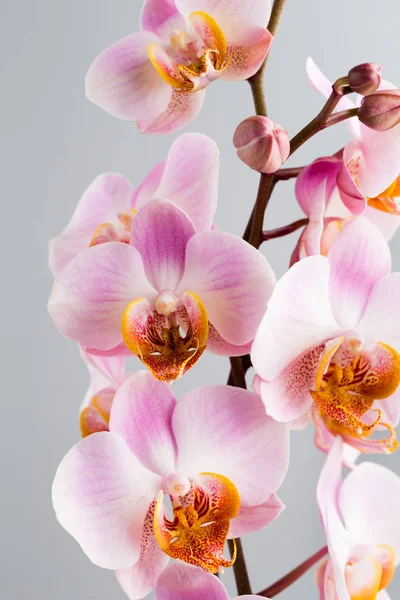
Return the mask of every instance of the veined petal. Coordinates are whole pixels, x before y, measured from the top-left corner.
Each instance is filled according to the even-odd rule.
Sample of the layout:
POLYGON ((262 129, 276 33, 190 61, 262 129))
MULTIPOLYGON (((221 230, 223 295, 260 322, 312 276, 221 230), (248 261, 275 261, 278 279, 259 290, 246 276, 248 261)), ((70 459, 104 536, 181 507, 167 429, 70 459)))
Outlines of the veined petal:
POLYGON ((166 290, 175 291, 180 281, 184 271, 186 251, 186 247, 190 238, 195 234, 194 226, 184 212, 168 201, 155 199, 144 206, 137 214, 132 224, 131 237, 131 243, 141 255, 146 275, 153 286, 160 292, 166 290))
POLYGON ((246 344, 242 345, 235 345, 230 343, 226 341, 211 323, 209 323, 208 327, 207 350, 217 355, 226 356, 242 356, 250 353, 252 345, 252 340, 246 344))
POLYGON ((246 37, 243 36, 240 43, 232 44, 228 49, 229 62, 221 74, 222 79, 233 81, 242 81, 249 78, 257 72, 268 53, 272 43, 273 37, 267 29, 260 27, 254 27, 246 32, 246 37))
POLYGON ((167 384, 156 380, 148 371, 140 371, 127 379, 119 388, 114 399, 110 423, 110 431, 122 437, 130 449, 146 468, 160 475, 175 471, 176 451, 176 443, 172 428, 172 417, 176 401, 167 384))
POLYGON ((330 298, 333 312, 338 323, 344 328, 350 329, 355 328, 362 317, 366 307, 370 293, 378 280, 390 272, 391 260, 390 250, 381 232, 367 220, 360 217, 351 221, 345 225, 330 250, 328 256, 331 271, 330 278, 330 298))
POLYGON ((173 427, 178 447, 177 471, 193 476, 202 471, 214 469, 229 478, 238 489, 242 505, 254 506, 265 502, 273 492, 277 490, 282 482, 287 470, 289 450, 289 428, 266 416, 263 405, 259 396, 251 392, 227 386, 201 387, 188 393, 178 404, 173 417, 173 427))
POLYGON ((157 189, 159 187, 164 171, 166 161, 162 161, 156 165, 145 178, 142 182, 135 190, 132 196, 132 200, 131 207, 139 210, 143 206, 155 198, 157 189))
POLYGON ((272 381, 294 360, 309 349, 322 343, 338 335, 338 326, 332 315, 328 291, 329 287, 329 264, 326 258, 321 256, 313 256, 305 258, 291 267, 289 271, 280 279, 268 304, 268 309, 258 329, 252 350, 252 361, 257 372, 265 381, 272 381))
POLYGON ((398 509, 400 501, 400 479, 396 474, 382 466, 372 463, 365 462, 360 465, 347 476, 341 487, 338 500, 342 516, 351 539, 354 544, 387 545, 392 547, 396 553, 396 564, 399 564, 400 556, 400 525, 398 521, 398 509))
POLYGON ((225 340, 235 345, 243 345, 253 339, 275 284, 275 277, 269 264, 263 256, 251 246, 239 238, 231 234, 214 231, 197 233, 190 239, 187 246, 185 271, 178 290, 193 290, 201 299, 205 306, 210 321, 225 340))
POLYGON ((245 33, 254 26, 265 27, 268 22, 271 9, 271 4, 270 0, 248 0, 245 5, 242 0, 176 0, 176 5, 179 11, 187 18, 194 11, 202 11, 213 17, 222 29, 226 37, 228 42, 234 42, 241 34, 245 33))
POLYGON ((361 189, 368 197, 373 198, 377 196, 382 192, 389 187, 399 174, 400 170, 400 126, 396 127, 385 132, 376 132, 366 127, 362 127, 361 156, 358 168, 358 182, 361 189))
POLYGON ((174 0, 145 0, 141 15, 141 29, 155 34, 165 41, 169 41, 169 37, 173 30, 185 30, 185 22, 182 16, 177 9, 174 0))
POLYGON ((362 215, 367 205, 367 201, 365 196, 359 188, 350 172, 352 160, 356 160, 353 156, 353 146, 358 146, 358 144, 355 143, 346 145, 343 156, 343 160, 340 166, 337 178, 338 189, 342 202, 353 215, 362 215))
POLYGON ((400 273, 395 273, 384 276, 377 281, 370 292, 364 313, 358 325, 358 329, 363 336, 368 340, 374 340, 381 339, 390 344, 392 343, 398 351, 400 348, 400 273))
POLYGON ((154 499, 148 510, 143 525, 140 547, 140 553, 139 558, 133 566, 127 569, 117 571, 116 574, 118 581, 130 600, 139 600, 145 597, 154 587, 158 577, 166 567, 170 559, 161 549, 154 535, 153 527, 154 515, 154 510, 156 502, 154 499))
POLYGON ((219 150, 214 141, 204 135, 196 133, 181 135, 173 144, 169 151, 162 179, 157 190, 158 197, 166 198, 182 209, 190 218, 197 231, 208 231, 211 227, 217 203, 219 166, 219 150))
POLYGON ((155 134, 168 133, 182 128, 189 124, 198 114, 204 102, 205 96, 205 89, 190 93, 184 93, 173 90, 171 98, 168 105, 163 112, 154 118, 143 118, 138 121, 139 130, 143 133, 155 134))
POLYGON ((141 257, 137 250, 127 244, 117 243, 106 243, 84 250, 70 262, 55 280, 48 304, 49 313, 63 335, 81 343, 89 348, 108 350, 116 346, 122 341, 121 328, 121 319, 125 308, 132 299, 143 296, 154 300, 156 293, 146 278, 141 257))
POLYGON ((114 116, 122 119, 136 121, 144 119, 155 119, 166 109, 171 99, 172 89, 159 75, 149 60, 147 50, 148 46, 159 41, 157 36, 148 32, 139 32, 128 36, 106 49, 92 64, 86 76, 86 92, 87 98, 114 116))
POLYGON ((285 507, 276 494, 272 494, 268 500, 261 505, 248 507, 241 505, 238 515, 231 522, 229 532, 229 538, 235 538, 250 534, 263 528, 277 519, 285 507))
POLYGON ((58 468, 53 485, 52 495, 54 508, 59 522, 78 542, 84 551, 95 564, 104 568, 113 569, 128 567, 138 559, 142 526, 149 506, 159 488, 160 478, 149 472, 143 467, 120 438, 105 432, 94 434, 84 439, 71 449, 58 468))
POLYGON ((223 583, 216 577, 209 573, 207 573, 197 567, 187 564, 177 560, 167 567, 158 578, 156 592, 156 600, 197 600, 230 600, 223 583))

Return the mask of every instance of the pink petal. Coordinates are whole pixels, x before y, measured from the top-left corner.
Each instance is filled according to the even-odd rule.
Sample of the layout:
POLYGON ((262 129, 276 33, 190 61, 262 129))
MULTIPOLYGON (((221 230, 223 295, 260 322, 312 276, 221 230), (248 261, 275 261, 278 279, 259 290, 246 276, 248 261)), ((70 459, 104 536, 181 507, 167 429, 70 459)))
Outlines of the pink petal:
POLYGON ((175 30, 185 30, 185 21, 176 8, 174 0, 145 0, 142 10, 141 17, 141 29, 144 31, 148 31, 154 33, 168 43, 171 33, 175 30))
POLYGON ((251 392, 228 386, 213 386, 200 388, 189 392, 178 404, 173 417, 173 428, 177 442, 178 452, 177 471, 192 477, 201 472, 215 472, 229 478, 239 491, 242 505, 254 506, 265 502, 279 487, 286 473, 289 453, 289 429, 267 417, 259 396, 251 392))
POLYGON ((396 232, 400 224, 400 216, 395 215, 387 213, 383 211, 367 206, 363 216, 379 228, 388 243, 392 239, 396 232))
POLYGON ((277 284, 271 299, 268 304, 268 309, 260 325, 253 345, 252 354, 253 365, 257 372, 264 380, 271 381, 277 377, 291 362, 310 348, 338 335, 338 327, 332 315, 328 291, 329 281, 329 265, 327 259, 321 256, 314 256, 306 258, 292 266, 277 284))
POLYGON ((400 273, 394 273, 389 275, 384 276, 376 282, 371 291, 368 298, 366 307, 362 318, 358 325, 358 329, 367 340, 374 341, 381 341, 398 346, 400 342, 400 273))
POLYGON ((230 46, 230 60, 228 66, 221 74, 222 79, 233 81, 242 81, 249 78, 256 73, 267 55, 273 41, 273 37, 267 29, 258 26, 246 31, 246 37, 242 39, 241 43, 230 46))
POLYGON ((118 581, 130 600, 139 600, 147 595, 154 587, 159 576, 167 566, 169 558, 161 549, 154 535, 153 528, 155 500, 153 501, 147 513, 143 526, 140 549, 140 555, 138 561, 131 567, 127 569, 117 571, 116 574, 118 581))
POLYGON ((205 96, 205 90, 200 90, 193 93, 184 93, 173 90, 169 103, 163 112, 153 118, 143 118, 138 120, 138 124, 139 130, 143 133, 153 134, 168 133, 182 128, 189 124, 198 114, 204 102, 205 96))
POLYGON ((251 246, 234 235, 217 231, 198 233, 190 240, 187 247, 185 272, 179 287, 180 291, 191 290, 197 294, 205 305, 210 321, 225 340, 235 345, 243 345, 253 339, 275 284, 275 277, 271 268, 265 258, 251 246))
POLYGON ((193 222, 196 231, 210 230, 217 204, 219 167, 219 151, 215 142, 205 135, 194 133, 181 135, 172 145, 168 154, 164 172, 160 185, 157 191, 157 196, 168 199, 184 211, 193 222))
POLYGON ((139 211, 132 224, 131 237, 131 243, 141 255, 146 275, 150 282, 158 291, 169 290, 174 291, 182 277, 184 271, 186 248, 189 240, 195 233, 193 225, 185 213, 170 202, 156 199, 147 204, 139 211))
POLYGON ((53 505, 59 522, 78 542, 84 551, 95 564, 107 569, 126 568, 138 559, 142 526, 148 508, 159 488, 159 478, 144 469, 122 440, 107 432, 94 434, 82 440, 71 449, 59 466, 54 480, 52 493, 53 505))
POLYGON ((276 519, 277 519, 285 507, 277 495, 272 494, 268 500, 261 505, 249 507, 243 505, 239 510, 239 514, 230 522, 229 538, 235 538, 240 537, 258 531, 271 523, 276 519))
POLYGON ((345 149, 342 161, 337 178, 337 184, 341 200, 350 212, 354 215, 359 215, 363 213, 367 205, 366 197, 361 191, 351 175, 348 169, 353 159, 353 155, 352 144, 348 144, 345 149))
POLYGON ((265 406, 268 415, 280 422, 291 422, 307 414, 313 403, 313 400, 309 391, 315 387, 315 378, 325 345, 321 344, 312 348, 308 349, 286 367, 277 378, 271 382, 265 381, 261 381, 260 388, 260 394, 265 406))
POLYGON ((86 92, 87 98, 117 118, 134 121, 146 119, 155 119, 166 109, 171 99, 172 87, 162 79, 149 60, 147 49, 149 45, 159 41, 158 36, 148 32, 133 33, 108 48, 95 59, 86 76, 86 92))
POLYGON ((165 167, 165 161, 160 161, 150 172, 135 191, 132 196, 131 206, 137 210, 156 197, 156 193, 163 175, 165 167))
POLYGON ((148 371, 140 371, 127 379, 119 388, 114 398, 110 422, 110 431, 122 437, 130 449, 146 468, 160 475, 166 472, 174 472, 176 459, 176 444, 172 428, 172 417, 176 401, 167 384, 156 380, 148 371))
POLYGON ((210 573, 208 573, 197 567, 176 560, 162 572, 157 582, 156 593, 156 600, 229 600, 228 594, 222 582, 216 577, 210 573))
POLYGON ((377 228, 365 219, 359 217, 345 225, 329 252, 328 257, 331 270, 330 281, 330 295, 333 312, 338 323, 344 328, 353 329, 360 320, 365 310, 369 296, 375 283, 381 278, 390 272, 391 260, 390 250, 383 236, 377 228))
POLYGON ((339 503, 340 509, 348 532, 354 544, 388 545, 393 547, 397 556, 397 565, 400 560, 400 523, 398 518, 400 501, 400 478, 390 470, 374 463, 364 462, 349 474, 340 488, 339 503))
POLYGON ((381 421, 390 425, 396 428, 400 422, 400 385, 392 395, 387 398, 383 400, 379 401, 378 405, 382 413, 381 421))
POLYGON ((252 340, 246 344, 240 346, 232 344, 226 341, 211 323, 209 323, 209 328, 207 342, 207 350, 217 355, 226 356, 242 356, 250 353, 252 345, 252 340))
POLYGON ((97 385, 101 383, 101 387, 105 387, 111 383, 119 385, 125 379, 125 357, 121 356, 114 357, 98 356, 91 354, 81 347, 81 355, 84 361, 86 362, 90 372, 93 373, 92 379, 94 386, 101 390, 97 385))
POLYGON ((146 297, 155 299, 155 292, 146 278, 140 254, 129 245, 121 243, 106 243, 84 250, 70 262, 55 280, 48 305, 49 313, 62 334, 71 339, 78 341, 88 347, 103 350, 108 350, 115 347, 122 341, 121 320, 124 309, 135 298, 146 297))
POLYGON ((128 180, 121 175, 112 173, 106 173, 97 177, 85 192, 79 202, 70 221, 60 236, 51 240, 49 249, 50 253, 49 261, 52 272, 56 275, 83 249, 89 247, 90 241, 97 227, 115 217, 118 213, 128 211, 130 207, 132 188, 128 180))
POLYGON ((315 161, 302 170, 296 181, 295 191, 297 200, 304 213, 313 220, 319 219, 321 213, 327 204, 333 193, 336 183, 336 179, 340 165, 340 161, 333 157, 325 157, 315 161), (325 187, 321 188, 321 184, 325 182, 325 187), (324 190, 324 194, 319 193, 322 188, 324 190))
POLYGON ((362 141, 360 146, 361 154, 357 175, 360 188, 366 196, 373 198, 377 196, 388 187, 398 177, 400 170, 400 127, 398 126, 385 132, 376 132, 368 128, 364 128, 362 141))
POLYGON ((256 26, 265 28, 268 22, 271 10, 271 4, 270 0, 246 0, 245 4, 243 0, 174 0, 179 11, 187 18, 194 11, 202 11, 208 14, 214 18, 222 29, 228 42, 234 42, 241 34, 245 33, 253 27, 256 26))
MULTIPOLYGON (((327 99, 330 95, 332 91, 332 84, 328 79, 321 71, 315 63, 312 58, 308 57, 306 63, 306 70, 310 81, 314 88, 319 92, 327 99)), ((347 125, 356 139, 360 138, 360 123, 356 117, 347 120, 347 125)), ((354 108, 354 103, 346 96, 341 99, 338 105, 336 111, 340 111, 354 108)))

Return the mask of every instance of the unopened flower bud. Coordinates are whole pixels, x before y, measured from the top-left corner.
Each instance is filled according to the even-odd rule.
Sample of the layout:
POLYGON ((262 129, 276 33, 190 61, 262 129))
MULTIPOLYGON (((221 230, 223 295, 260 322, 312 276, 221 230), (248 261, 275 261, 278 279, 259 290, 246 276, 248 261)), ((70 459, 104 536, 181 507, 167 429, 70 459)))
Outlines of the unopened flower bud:
POLYGON ((262 173, 273 173, 277 171, 288 157, 290 152, 290 142, 287 132, 268 118, 261 116, 254 116, 248 118, 238 125, 234 135, 233 142, 239 157, 246 165, 255 170, 262 173))
POLYGON ((381 66, 374 63, 363 63, 352 68, 348 74, 348 82, 353 91, 364 96, 368 95, 378 90, 381 80, 381 66))
POLYGON ((363 124, 372 129, 380 132, 388 130, 394 127, 400 123, 400 89, 393 90, 381 90, 371 95, 365 97, 362 101, 358 114, 358 118, 363 124))

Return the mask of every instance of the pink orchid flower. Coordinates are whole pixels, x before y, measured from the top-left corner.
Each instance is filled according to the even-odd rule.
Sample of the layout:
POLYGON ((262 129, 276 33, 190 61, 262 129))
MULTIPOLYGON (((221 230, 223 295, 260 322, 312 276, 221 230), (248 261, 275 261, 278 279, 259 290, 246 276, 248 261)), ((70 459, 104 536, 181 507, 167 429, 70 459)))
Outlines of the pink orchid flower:
POLYGON ((271 9, 270 0, 253 0, 245 3, 239 0, 146 0, 141 15, 141 32, 131 34, 105 50, 94 62, 87 73, 86 82, 86 92, 89 99, 112 115, 125 120, 136 121, 141 132, 148 133, 167 133, 185 126, 196 117, 204 101, 206 86, 219 77, 227 80, 240 81, 247 79, 257 71, 268 53, 273 37, 266 29, 271 9))
MULTIPOLYGON (((365 126, 356 118, 352 118, 348 122, 355 139, 345 146, 337 180, 339 193, 343 202, 352 214, 357 215, 364 213, 367 206, 376 210, 370 212, 370 216, 374 219, 374 212, 383 212, 386 217, 395 216, 396 225, 399 225, 400 205, 400 125, 384 132, 377 132, 365 126)), ((313 60, 309 58, 307 62, 307 72, 313 86, 326 97, 330 96, 332 85, 315 64, 313 60)), ((343 97, 338 106, 338 110, 344 110, 355 107, 354 103, 347 97, 343 97)), ((390 82, 382 82, 381 89, 394 87, 390 82)), ((377 215, 377 221, 382 223, 383 215, 377 215)), ((361 102, 362 96, 358 96, 357 105, 361 102)))
POLYGON ((158 163, 137 189, 133 190, 128 180, 121 175, 109 173, 98 176, 86 191, 78 204, 70 221, 62 233, 50 242, 50 268, 55 276, 75 257, 86 248, 110 241, 129 243, 132 221, 137 211, 156 196, 166 198, 186 212, 191 219, 197 232, 210 230, 217 203, 219 166, 219 151, 215 142, 208 137, 201 134, 183 134, 172 144, 166 160, 158 163))
POLYGON ((157 378, 171 381, 183 375, 198 359, 206 348, 217 354, 230 355, 242 355, 248 352, 275 284, 274 274, 266 259, 251 246, 236 236, 214 230, 196 233, 193 223, 183 211, 171 202, 157 199, 149 202, 138 212, 132 224, 130 243, 110 242, 83 250, 64 268, 55 280, 48 306, 50 314, 63 335, 79 342, 93 353, 113 355, 135 353, 157 378))
POLYGON ((364 462, 351 471, 342 483, 341 474, 342 440, 337 438, 327 458, 318 483, 317 496, 320 511, 327 538, 329 553, 329 559, 321 564, 317 572, 317 579, 321 600, 390 600, 386 589, 392 578, 400 556, 400 525, 398 517, 398 508, 400 504, 400 478, 388 469, 374 463, 364 462))
MULTIPOLYGON (((156 590, 156 600, 229 600, 229 596, 225 587, 219 579, 197 568, 179 561, 175 561, 164 570, 157 581, 156 590)), ((249 600, 261 599, 261 596, 251 595, 243 595, 232 600, 246 599, 249 600)))
POLYGON ((121 356, 112 357, 98 356, 89 353, 82 349, 81 352, 82 357, 86 364, 89 372, 90 384, 80 408, 80 426, 82 437, 85 437, 99 431, 108 431, 111 408, 114 397, 117 390, 127 376, 125 373, 125 357, 121 356))
POLYGON ((53 503, 59 522, 76 539, 90 559, 100 567, 117 570, 117 578, 131 600, 142 598, 153 588, 160 573, 166 567, 169 557, 187 562, 213 574, 234 563, 223 556, 227 536, 234 537, 259 530, 278 516, 283 506, 274 492, 279 488, 287 471, 289 454, 289 428, 266 416, 260 397, 252 392, 227 386, 204 387, 189 392, 177 403, 168 385, 156 380, 149 372, 141 371, 127 379, 118 389, 112 405, 109 432, 99 432, 83 439, 71 449, 59 466, 53 485, 53 503), (171 500, 173 516, 164 507, 164 494, 171 500))
POLYGON ((400 277, 398 273, 390 274, 391 258, 388 246, 379 230, 365 219, 359 217, 344 226, 327 256, 310 256, 296 263, 278 282, 256 336, 252 350, 253 365, 260 378, 259 390, 268 414, 279 421, 288 422, 300 419, 309 413, 313 406, 324 426, 334 435, 340 434, 346 443, 363 452, 390 452, 397 448, 396 435, 390 417, 399 418, 400 346, 400 277), (380 440, 371 439, 373 430, 385 428, 389 433, 388 437, 380 440))

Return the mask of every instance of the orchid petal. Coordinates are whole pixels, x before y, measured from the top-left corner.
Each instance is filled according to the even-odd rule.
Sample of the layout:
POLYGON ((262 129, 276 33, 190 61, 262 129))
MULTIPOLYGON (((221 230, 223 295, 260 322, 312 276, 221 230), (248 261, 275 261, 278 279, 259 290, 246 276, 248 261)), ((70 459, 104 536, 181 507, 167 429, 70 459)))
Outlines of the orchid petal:
POLYGON ((341 487, 339 497, 340 510, 348 532, 354 544, 383 545, 391 546, 395 551, 398 565, 400 560, 400 524, 398 520, 398 509, 400 502, 400 479, 396 474, 382 466, 373 463, 363 462, 348 475, 341 487))
POLYGON ((169 37, 174 30, 185 30, 185 22, 182 16, 177 9, 174 0, 145 0, 141 15, 141 29, 144 31, 148 31, 154 33, 165 41, 169 43, 169 37))
POLYGON ((166 110, 171 100, 172 89, 158 74, 149 60, 147 49, 150 44, 160 41, 157 36, 148 32, 140 32, 129 35, 111 46, 98 56, 88 71, 86 78, 86 92, 87 98, 117 118, 134 121, 146 119, 153 120, 166 110))
POLYGON ((185 271, 178 290, 193 290, 203 301, 210 321, 225 340, 235 345, 243 345, 253 339, 273 289, 275 281, 273 271, 264 257, 250 245, 232 234, 213 231, 198 233, 188 241, 185 271))
POLYGON ((392 239, 398 228, 400 224, 400 216, 395 215, 384 212, 385 211, 378 210, 367 205, 365 212, 363 214, 364 218, 366 218, 375 225, 376 225, 383 235, 388 242, 392 239))
POLYGON ((139 600, 146 596, 154 587, 158 577, 168 565, 169 558, 161 549, 154 535, 153 527, 155 499, 149 508, 144 521, 141 539, 139 559, 131 568, 116 571, 117 580, 130 600, 139 600))
POLYGON ((332 315, 328 291, 329 285, 329 265, 327 259, 321 256, 313 256, 306 258, 292 266, 277 284, 273 294, 268 304, 268 309, 258 329, 252 350, 252 361, 257 373, 266 381, 272 381, 295 359, 309 349, 325 341, 338 335, 338 327, 332 315))
POLYGON ((156 192, 162 179, 165 167, 165 161, 162 161, 156 165, 145 178, 142 182, 135 190, 132 196, 131 207, 138 210, 156 197, 156 192))
POLYGON ((243 356, 250 353, 252 345, 252 340, 246 344, 242 345, 235 345, 230 343, 226 341, 211 323, 209 323, 208 327, 207 350, 217 355, 226 356, 243 356))
POLYGON ((333 312, 338 323, 344 328, 355 328, 362 317, 368 302, 368 298, 376 282, 390 272, 391 260, 390 250, 383 236, 377 228, 365 219, 359 217, 345 225, 329 252, 328 258, 331 269, 330 284, 330 295, 333 312))
POLYGON ((119 388, 114 398, 110 422, 110 429, 111 433, 121 436, 129 448, 146 468, 160 475, 166 472, 173 472, 175 468, 176 454, 176 444, 172 428, 172 416, 176 403, 175 399, 168 385, 156 380, 148 371, 140 371, 127 379, 119 388))
MULTIPOLYGON (((205 99, 205 89, 190 93, 184 93, 174 90, 172 91, 172 95, 168 105, 163 112, 153 118, 144 118, 138 120, 138 124, 139 130, 143 133, 153 134, 168 133, 182 128, 189 124, 199 113, 205 99)), ((162 78, 157 74, 160 80, 162 78)), ((162 82, 167 86, 166 82, 162 82)), ((168 86, 171 91, 171 86, 168 86)))
POLYGON ((230 59, 228 64, 221 74, 222 79, 233 81, 242 81, 249 78, 257 72, 267 55, 273 41, 273 37, 267 29, 260 27, 255 27, 246 32, 246 36, 242 36, 240 42, 238 41, 229 48, 230 59))
POLYGON ((238 515, 230 522, 229 538, 234 538, 241 537, 260 530, 277 519, 285 507, 277 495, 272 494, 268 500, 261 505, 248 507, 241 505, 238 515))
POLYGON ((210 230, 217 204, 219 161, 219 149, 213 140, 201 134, 194 133, 182 135, 172 145, 169 151, 162 179, 157 192, 158 197, 166 198, 183 210, 190 218, 194 225, 196 231, 210 230))
POLYGON ((248 391, 226 386, 202 387, 189 392, 178 404, 173 417, 173 428, 177 442, 178 452, 177 471, 194 476, 199 472, 214 470, 229 478, 238 489, 242 505, 254 506, 263 503, 281 484, 287 470, 289 449, 289 431, 287 427, 278 423, 266 416, 262 403, 258 395, 248 391))
POLYGON ((207 573, 198 567, 194 566, 176 560, 164 570, 158 579, 156 590, 156 600, 197 600, 230 600, 225 588, 221 581, 211 573, 207 573))
POLYGON ((134 298, 143 296, 155 299, 155 292, 145 275, 141 258, 137 250, 126 244, 120 243, 108 243, 89 248, 82 252, 71 261, 55 280, 48 305, 49 312, 62 334, 91 348, 102 350, 108 350, 116 346, 122 341, 121 320, 126 305, 134 298))
POLYGON ((373 198, 377 196, 392 184, 400 172, 400 126, 396 127, 385 132, 377 132, 365 127, 363 130, 363 138, 360 146, 361 154, 357 172, 358 182, 360 188, 366 196, 373 198))
POLYGON ((400 273, 394 273, 383 277, 376 282, 369 295, 365 310, 363 316, 358 325, 358 330, 364 335, 366 339, 373 341, 380 339, 384 340, 388 344, 392 343, 399 351, 400 337, 400 273))
POLYGON ((131 243, 141 255, 146 275, 151 284, 159 291, 168 290, 174 291, 178 285, 184 271, 186 247, 190 238, 194 235, 195 231, 193 225, 184 212, 169 202, 156 199, 147 204, 139 211, 132 224, 131 237, 131 243))
POLYGON ((71 449, 58 468, 53 485, 52 498, 57 517, 62 526, 78 541, 84 551, 95 564, 104 568, 112 569, 128 567, 138 559, 142 526, 149 506, 159 488, 159 478, 145 470, 122 440, 107 432, 94 434, 82 440, 71 449))

